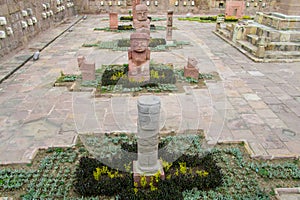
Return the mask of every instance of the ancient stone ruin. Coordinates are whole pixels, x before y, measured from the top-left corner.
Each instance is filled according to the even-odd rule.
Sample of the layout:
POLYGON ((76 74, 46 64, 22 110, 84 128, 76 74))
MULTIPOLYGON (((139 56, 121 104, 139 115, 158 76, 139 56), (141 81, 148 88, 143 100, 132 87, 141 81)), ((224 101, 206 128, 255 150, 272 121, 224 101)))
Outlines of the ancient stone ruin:
POLYGON ((140 5, 135 5, 136 15, 133 19, 133 23, 136 30, 136 32, 130 35, 130 47, 128 50, 128 64, 129 66, 128 77, 130 81, 141 82, 150 80, 150 72, 149 68, 150 62, 150 48, 148 47, 149 43, 150 35, 150 21, 148 18, 148 10, 146 4, 138 4, 140 5))
MULTIPOLYGON (((133 0, 131 1, 132 5, 132 13, 133 19, 134 19, 138 18, 136 16, 136 6, 140 4, 140 0, 133 0)), ((133 25, 134 27, 134 24, 133 25)))
POLYGON ((173 18, 173 11, 169 10, 167 13, 167 26, 166 31, 167 29, 166 36, 166 41, 172 41, 172 34, 173 18))
POLYGON ((198 61, 194 58, 190 58, 189 56, 187 66, 184 67, 184 76, 186 77, 190 77, 195 79, 198 80, 199 74, 199 72, 197 67, 198 61))
POLYGON ((150 35, 150 20, 148 18, 148 9, 146 5, 144 4, 140 4, 136 6, 136 18, 133 18, 133 22, 134 28, 135 28, 137 32, 141 32, 146 33, 149 35, 150 35))
POLYGON ((274 12, 270 13, 257 12, 254 20, 245 21, 241 21, 235 24, 226 24, 226 27, 216 26, 217 30, 215 33, 226 40, 232 41, 234 45, 253 60, 262 62, 283 61, 300 61, 300 12, 298 8, 300 8, 300 1, 296 0, 288 0, 290 1, 280 4, 287 4, 285 5, 281 5, 281 13, 274 12))
POLYGON ((226 6, 225 15, 228 16, 234 16, 238 18, 241 18, 244 14, 245 6, 245 2, 243 1, 226 1, 226 6))
POLYGON ((129 69, 128 76, 129 80, 139 82, 146 81, 150 80, 150 73, 149 69, 150 61, 150 48, 148 47, 149 43, 149 37, 147 33, 141 33, 135 32, 137 33, 132 33, 130 37, 130 47, 128 50, 128 59, 129 69))
POLYGON ((87 63, 86 58, 83 56, 79 56, 77 59, 79 69, 80 69, 82 76, 82 81, 92 81, 96 79, 95 74, 95 63, 87 63))
POLYGON ((141 96, 138 100, 138 128, 137 132, 138 152, 138 160, 133 162, 134 182, 139 185, 140 183, 141 176, 146 176, 150 181, 150 177, 159 172, 161 179, 164 179, 164 173, 163 168, 161 162, 158 158, 158 143, 160 111, 161 103, 159 97, 150 95, 152 96, 141 96))
POLYGON ((109 24, 110 30, 117 30, 118 28, 118 13, 112 12, 110 13, 109 14, 109 24))

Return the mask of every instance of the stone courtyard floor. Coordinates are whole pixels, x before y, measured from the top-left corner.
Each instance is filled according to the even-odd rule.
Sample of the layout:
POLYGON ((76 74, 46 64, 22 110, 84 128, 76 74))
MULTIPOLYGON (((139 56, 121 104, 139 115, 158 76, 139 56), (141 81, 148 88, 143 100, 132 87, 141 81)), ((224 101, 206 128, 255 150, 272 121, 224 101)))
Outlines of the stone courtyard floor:
MULTIPOLYGON (((77 56, 84 55, 88 61, 96 62, 96 68, 100 68, 102 64, 127 63, 127 52, 124 52, 82 47, 83 43, 94 43, 98 41, 107 41, 124 38, 129 38, 130 32, 124 33, 117 33, 92 30, 97 27, 103 28, 108 26, 109 22, 101 19, 108 16, 97 16, 93 15, 84 20, 78 17, 40 35, 25 49, 4 61, 0 61, 0 111, 0 164, 30 162, 39 148, 46 148, 52 146, 70 146, 75 144, 78 134, 114 132, 136 132, 137 109, 136 104, 137 98, 124 94, 112 98, 106 97, 94 98, 91 92, 69 92, 65 87, 52 87, 61 70, 66 74, 71 73, 80 74, 77 64, 77 56), (47 46, 42 50, 39 61, 27 60, 35 50, 47 46), (23 64, 25 65, 8 78, 10 73, 23 64), (72 31, 65 31, 72 25, 72 31), (56 40, 52 41, 57 36, 56 40)), ((224 142, 246 141, 249 145, 252 156, 265 158, 284 157, 298 157, 300 153, 300 72, 299 63, 255 63, 234 48, 212 33, 216 24, 202 24, 193 22, 179 21, 175 19, 173 25, 178 29, 173 31, 173 40, 188 41, 191 45, 165 52, 151 52, 151 59, 160 63, 173 63, 175 68, 182 68, 186 65, 188 57, 194 57, 198 59, 200 72, 209 73, 218 71, 221 81, 207 81, 207 88, 197 89, 186 87, 184 93, 158 94, 162 100, 161 127, 164 131, 174 131, 180 133, 187 129, 203 129, 209 143, 224 142)), ((165 38, 166 31, 151 32, 151 37, 165 38)), ((153 24, 165 26, 166 21, 160 21, 153 24)))

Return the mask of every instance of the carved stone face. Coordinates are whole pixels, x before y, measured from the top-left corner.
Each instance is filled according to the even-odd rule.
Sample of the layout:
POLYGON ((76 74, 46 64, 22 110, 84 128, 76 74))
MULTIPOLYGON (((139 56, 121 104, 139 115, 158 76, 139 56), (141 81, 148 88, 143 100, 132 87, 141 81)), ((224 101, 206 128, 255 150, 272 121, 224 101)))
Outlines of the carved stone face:
POLYGON ((194 58, 190 58, 189 56, 188 60, 188 64, 189 62, 190 67, 196 67, 198 63, 198 61, 194 58))
POLYGON ((137 20, 140 21, 146 21, 148 17, 148 11, 147 6, 143 4, 140 4, 136 6, 136 12, 137 20))
POLYGON ((148 47, 148 40, 146 39, 134 39, 132 42, 132 46, 131 44, 133 51, 141 53, 142 52, 146 51, 146 50, 148 47))

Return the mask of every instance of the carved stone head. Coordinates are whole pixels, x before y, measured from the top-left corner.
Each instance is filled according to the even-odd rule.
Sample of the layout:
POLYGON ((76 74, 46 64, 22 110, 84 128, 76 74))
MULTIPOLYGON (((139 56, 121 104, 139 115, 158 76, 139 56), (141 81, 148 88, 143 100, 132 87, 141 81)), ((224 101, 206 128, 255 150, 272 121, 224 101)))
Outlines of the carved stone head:
POLYGON ((136 6, 136 16, 138 21, 146 21, 148 18, 148 9, 146 5, 144 4, 140 4, 136 6))
POLYGON ((193 68, 197 67, 198 61, 197 62, 196 58, 188 57, 188 66, 186 67, 191 68, 193 68))
POLYGON ((130 36, 130 46, 132 51, 136 52, 141 53, 147 50, 148 48, 149 41, 149 37, 148 34, 144 33, 136 32, 137 33, 132 33, 130 36))

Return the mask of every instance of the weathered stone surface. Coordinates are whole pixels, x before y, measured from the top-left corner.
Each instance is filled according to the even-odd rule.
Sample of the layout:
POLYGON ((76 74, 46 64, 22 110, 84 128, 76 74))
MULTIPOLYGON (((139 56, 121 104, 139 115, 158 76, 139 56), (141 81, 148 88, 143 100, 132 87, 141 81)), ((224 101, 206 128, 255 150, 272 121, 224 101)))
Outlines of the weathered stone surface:
POLYGON ((118 28, 118 13, 111 12, 110 14, 109 12, 109 21, 110 29, 113 30, 117 30, 118 28))
POLYGON ((166 36, 166 40, 168 41, 172 41, 172 35, 173 19, 173 11, 169 10, 167 13, 167 21, 166 36))
POLYGON ((160 102, 160 98, 156 96, 141 96, 138 100, 138 131, 137 135, 138 139, 138 160, 136 166, 139 171, 139 174, 148 173, 156 173, 160 168, 160 163, 158 160, 158 140, 159 128, 160 108, 161 104, 160 102))
POLYGON ((133 0, 131 1, 132 5, 132 12, 133 20, 137 18, 136 15, 137 15, 136 12, 136 6, 140 4, 140 0, 133 0))
POLYGON ((300 4, 299 0, 287 0, 279 2, 279 6, 280 8, 279 12, 284 14, 291 15, 298 15, 299 17, 300 13, 300 4))
POLYGON ((189 56, 187 66, 184 67, 184 76, 186 77, 190 77, 195 79, 198 80, 199 76, 199 72, 197 67, 198 61, 194 58, 190 58, 189 56))
POLYGON ((78 56, 77 59, 78 66, 80 69, 80 67, 85 60, 86 58, 83 56, 78 56))
POLYGON ((133 19, 133 23, 134 27, 135 28, 137 32, 146 33, 150 36, 150 20, 148 18, 148 9, 146 5, 144 4, 140 4, 136 6, 136 18, 133 19))
POLYGON ((226 2, 226 8, 225 15, 228 16, 236 16, 237 18, 241 18, 243 16, 245 7, 245 2, 243 1, 230 1, 226 2))
POLYGON ((149 41, 149 37, 147 33, 132 33, 130 37, 130 47, 128 50, 128 61, 129 67, 128 78, 132 80, 137 82, 150 80, 149 63, 150 65, 150 50, 148 47, 149 41))
MULTIPOLYGON (((67 18, 73 16, 75 13, 70 10, 74 11, 74 7, 72 8, 68 8, 68 12, 55 13, 54 16, 49 17, 43 21, 41 13, 44 12, 42 5, 43 4, 34 0, 21 0, 16 2, 12 1, 6 1, 2 3, 0 1, 0 17, 5 17, 7 22, 5 26, 0 25, 2 31, 3 30, 10 28, 14 31, 5 38, 0 40, 0 57, 2 58, 7 55, 11 54, 12 52, 17 50, 30 44, 42 31, 51 29, 56 26, 67 18), (30 26, 26 28, 22 28, 21 25, 22 21, 30 26), (26 10, 25 14, 22 17, 22 10, 26 10)), ((39 49, 38 48, 34 48, 33 52, 39 49)))
POLYGON ((84 59, 80 66, 80 68, 82 75, 82 80, 85 81, 90 81, 95 80, 95 63, 87 63, 84 59))

